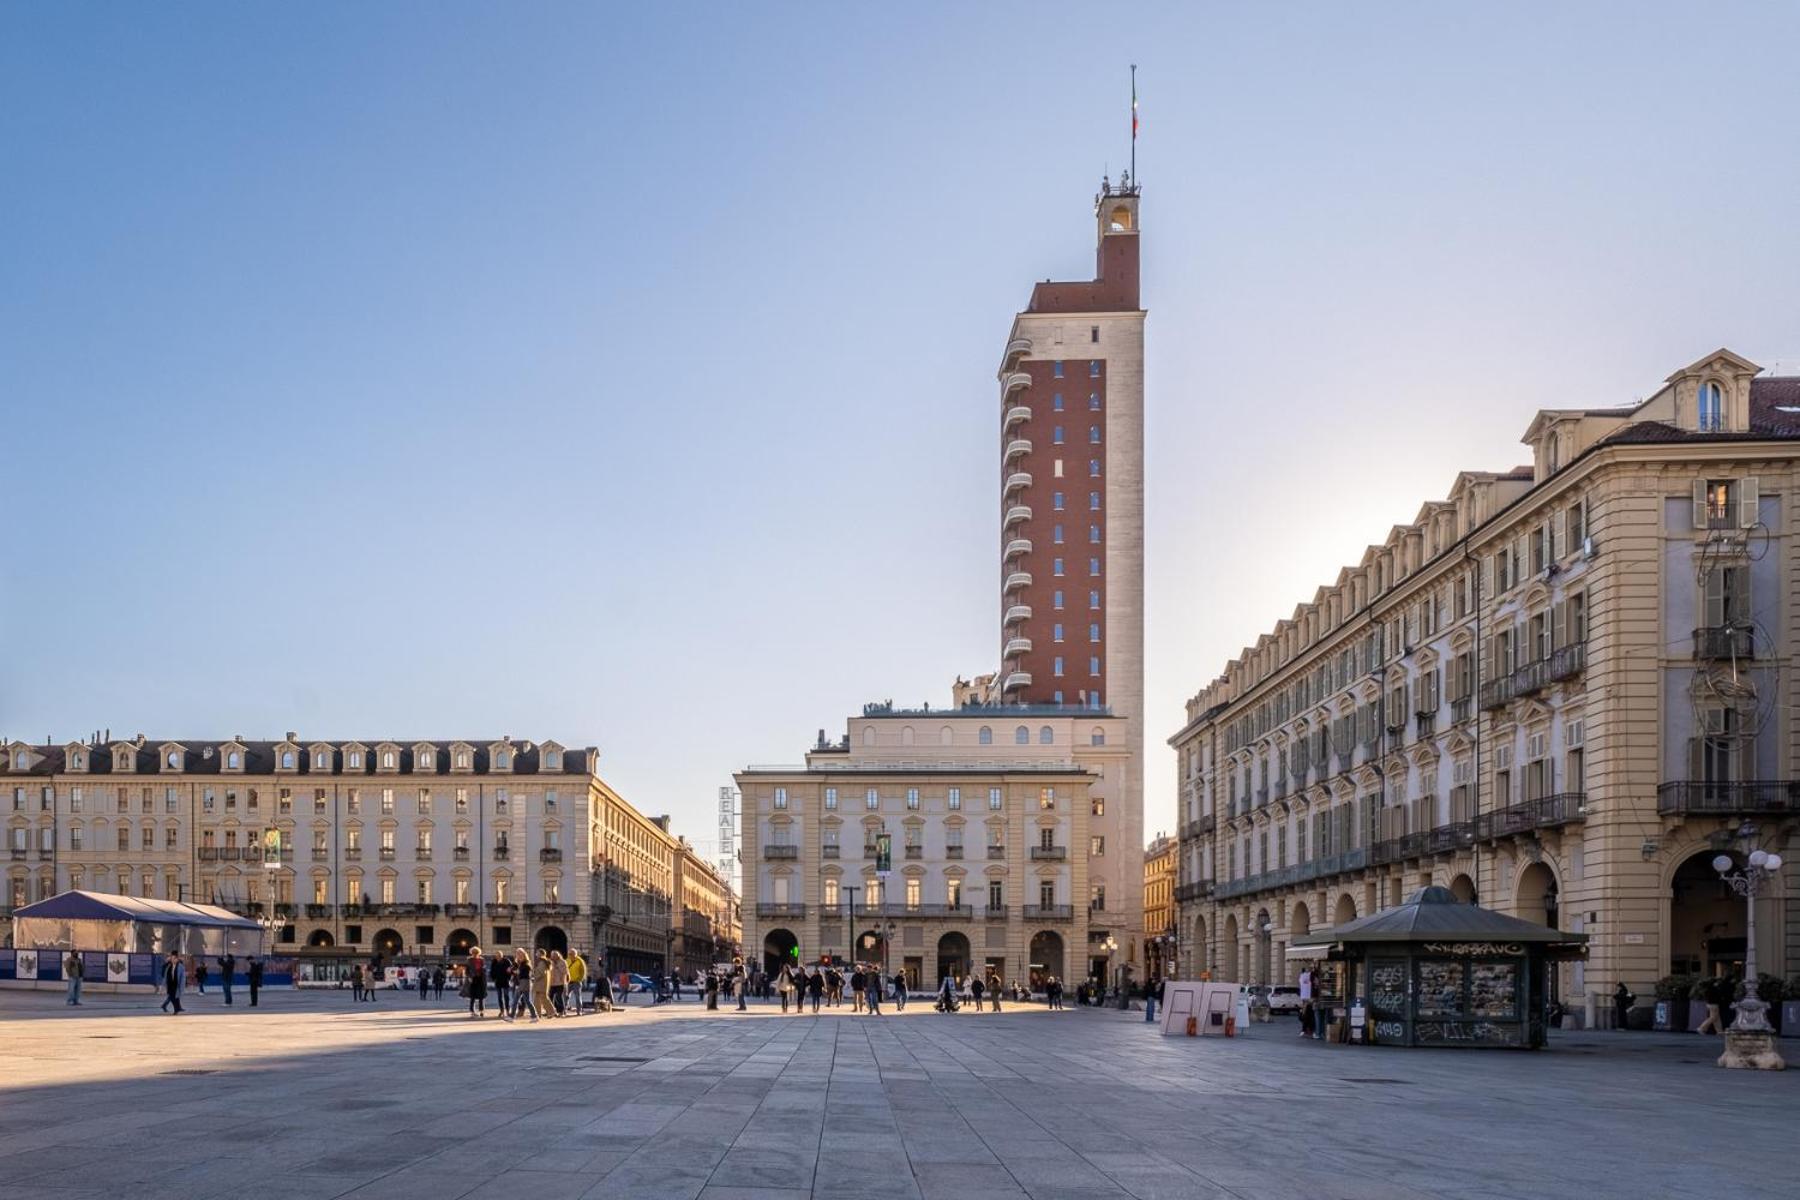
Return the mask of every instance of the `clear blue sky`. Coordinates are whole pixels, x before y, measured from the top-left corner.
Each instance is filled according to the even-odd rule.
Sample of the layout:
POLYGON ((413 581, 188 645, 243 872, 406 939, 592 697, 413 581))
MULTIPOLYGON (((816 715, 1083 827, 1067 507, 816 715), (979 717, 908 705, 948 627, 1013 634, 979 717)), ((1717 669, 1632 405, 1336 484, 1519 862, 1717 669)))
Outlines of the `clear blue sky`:
POLYGON ((1140 63, 1149 361, 1150 830, 1169 823, 1180 704, 1234 653, 1466 468, 1507 467, 1537 406, 1627 402, 1713 347, 1798 363, 1800 8, 1629 5, 999 6, 7 5, 0 13, 0 401, 7 419, 0 594, 0 735, 68 739, 101 727, 160 736, 517 736, 599 744, 608 779, 709 846, 715 789, 747 761, 787 761, 867 699, 946 702, 950 677, 991 668, 997 655, 996 358, 1032 280, 1091 270, 1091 193, 1125 159, 1127 63, 1140 63))

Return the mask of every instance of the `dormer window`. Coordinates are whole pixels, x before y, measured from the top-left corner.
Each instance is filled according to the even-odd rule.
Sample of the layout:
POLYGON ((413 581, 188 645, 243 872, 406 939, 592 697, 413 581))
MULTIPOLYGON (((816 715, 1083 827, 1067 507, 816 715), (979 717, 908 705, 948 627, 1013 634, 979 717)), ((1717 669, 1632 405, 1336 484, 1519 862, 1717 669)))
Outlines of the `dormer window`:
POLYGON ((470 756, 466 751, 458 754, 456 761, 456 765, 462 769, 468 769, 470 765, 470 756))
POLYGON ((362 766, 362 756, 360 751, 350 751, 347 756, 347 766, 352 769, 360 769, 362 766))
POLYGON ((1721 385, 1715 381, 1706 381, 1700 385, 1698 395, 1698 429, 1703 432, 1721 431, 1725 428, 1724 421, 1723 392, 1721 385))
POLYGON ((1559 468, 1559 439, 1552 434, 1545 439, 1545 461, 1547 473, 1555 473, 1559 468))
POLYGON ((322 750, 314 751, 312 763, 314 769, 322 771, 328 769, 329 763, 329 752, 322 750))
POLYGON ((227 752, 226 761, 227 768, 235 770, 242 768, 242 757, 241 752, 235 750, 227 752))
POLYGON ((396 756, 394 752, 390 750, 383 752, 381 759, 381 767, 385 770, 391 770, 395 768, 396 764, 396 756))
POLYGON ((546 752, 545 759, 545 766, 546 770, 557 771, 562 769, 562 755, 560 751, 552 750, 546 752))
POLYGON ((284 750, 281 755, 281 767, 285 770, 291 770, 295 768, 296 762, 296 757, 293 751, 289 750, 284 750))

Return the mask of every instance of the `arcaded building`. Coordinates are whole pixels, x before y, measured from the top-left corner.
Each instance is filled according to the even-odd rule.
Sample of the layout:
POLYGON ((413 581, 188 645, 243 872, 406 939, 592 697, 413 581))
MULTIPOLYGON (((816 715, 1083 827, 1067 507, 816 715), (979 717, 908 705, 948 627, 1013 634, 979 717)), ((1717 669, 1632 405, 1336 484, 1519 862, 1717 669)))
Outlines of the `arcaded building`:
MULTIPOLYGON (((1169 740, 1179 755, 1179 959, 1184 970, 1261 983, 1292 976, 1283 951, 1298 936, 1391 906, 1422 885, 1439 884, 1491 908, 1589 936, 1589 960, 1560 968, 1556 995, 1573 1008, 1623 982, 1641 996, 1665 973, 1737 974, 1747 948, 1744 903, 1721 884, 1710 860, 1767 846, 1791 854, 1799 803, 1800 706, 1794 687, 1800 556, 1791 526, 1800 473, 1800 378, 1773 377, 1724 349, 1677 370, 1647 400, 1629 407, 1541 410, 1524 433, 1532 462, 1511 471, 1461 473, 1445 500, 1430 502, 1244 651, 1188 702, 1187 723, 1169 740)), ((1789 903, 1800 867, 1788 866, 1786 885, 1758 905, 1758 967, 1784 977, 1800 966, 1800 914, 1789 903)))

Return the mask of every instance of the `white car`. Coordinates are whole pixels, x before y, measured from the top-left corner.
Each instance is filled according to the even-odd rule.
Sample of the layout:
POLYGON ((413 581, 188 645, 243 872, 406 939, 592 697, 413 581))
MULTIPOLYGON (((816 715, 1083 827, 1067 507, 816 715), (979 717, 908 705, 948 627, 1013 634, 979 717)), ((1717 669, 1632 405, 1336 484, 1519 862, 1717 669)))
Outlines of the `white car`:
POLYGON ((1273 1013, 1298 1013, 1302 1006, 1299 987, 1292 985, 1245 985, 1239 990, 1247 996, 1251 1007, 1265 1006, 1273 1013))

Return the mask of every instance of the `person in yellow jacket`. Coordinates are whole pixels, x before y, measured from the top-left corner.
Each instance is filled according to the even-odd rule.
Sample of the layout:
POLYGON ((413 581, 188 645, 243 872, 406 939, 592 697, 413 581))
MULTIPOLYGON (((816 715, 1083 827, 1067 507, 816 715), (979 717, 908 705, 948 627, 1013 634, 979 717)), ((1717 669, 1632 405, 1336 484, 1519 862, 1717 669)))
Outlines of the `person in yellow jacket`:
POLYGON ((584 956, 577 951, 568 957, 569 1007, 571 1015, 579 1015, 581 1011, 581 1002, 588 974, 584 956))

